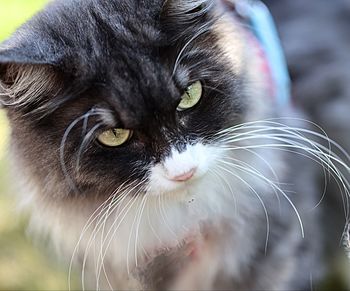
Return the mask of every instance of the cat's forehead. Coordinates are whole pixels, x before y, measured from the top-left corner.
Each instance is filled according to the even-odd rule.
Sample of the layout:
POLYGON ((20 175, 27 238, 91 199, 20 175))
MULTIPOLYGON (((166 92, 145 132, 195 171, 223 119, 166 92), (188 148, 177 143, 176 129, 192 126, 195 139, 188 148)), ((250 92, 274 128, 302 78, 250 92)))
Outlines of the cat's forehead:
POLYGON ((96 83, 101 95, 96 97, 104 98, 116 111, 125 126, 134 127, 151 119, 174 111, 180 98, 179 91, 173 80, 181 79, 183 84, 186 75, 180 71, 172 73, 172 64, 165 61, 164 52, 164 37, 161 33, 159 15, 162 1, 108 1, 77 0, 71 1, 56 2, 46 9, 34 25, 46 38, 55 54, 61 55, 59 62, 65 71, 70 72, 88 87, 96 83), (158 6, 147 2, 159 2, 158 6))
POLYGON ((126 63, 117 58, 114 68, 105 73, 106 78, 105 85, 101 88, 102 96, 115 111, 125 127, 133 128, 143 126, 145 122, 150 123, 159 121, 161 119, 170 119, 169 115, 174 114, 180 98, 180 93, 174 83, 168 70, 160 63, 155 60, 146 60, 146 57, 143 58, 129 59, 126 63))
POLYGON ((38 46, 42 45, 43 41, 50 45, 51 50, 47 53, 55 54, 60 57, 61 62, 69 61, 71 66, 76 65, 80 65, 79 69, 88 71, 90 66, 103 64, 103 58, 109 57, 111 61, 109 65, 113 65, 112 59, 115 58, 123 59, 124 63, 128 58, 137 57, 138 52, 146 56, 153 52, 161 44, 161 38, 160 23, 157 19, 157 14, 161 13, 154 7, 151 8, 155 11, 151 14, 146 12, 149 7, 144 3, 149 1, 127 1, 123 0, 113 1, 79 0, 55 1, 28 23, 24 28, 34 35, 39 36, 38 46))
MULTIPOLYGON (((22 63, 34 65, 49 65, 55 68, 55 75, 64 75, 65 84, 63 94, 69 93, 65 100, 91 92, 95 93, 91 101, 91 107, 105 101, 113 108, 125 127, 133 127, 149 121, 170 120, 170 115, 175 115, 176 108, 185 90, 191 83, 200 80, 201 76, 192 74, 199 71, 197 65, 210 67, 210 60, 207 47, 189 52, 189 48, 198 40, 198 31, 203 32, 203 23, 208 21, 203 15, 209 10, 205 8, 205 1, 171 0, 114 0, 110 1, 94 0, 60 0, 51 2, 47 7, 23 26, 7 41, 3 43, 0 49, 2 60, 15 59, 15 63, 22 63), (193 62, 189 63, 187 58, 193 58, 193 62), (203 62, 204 57, 207 61, 203 62)), ((211 74, 204 70, 203 77, 211 74)), ((48 84, 50 90, 55 86, 48 84)), ((55 103, 48 99, 46 103, 55 103)), ((32 100, 36 96, 29 96, 32 100)), ((39 81, 44 79, 40 76, 39 81)))

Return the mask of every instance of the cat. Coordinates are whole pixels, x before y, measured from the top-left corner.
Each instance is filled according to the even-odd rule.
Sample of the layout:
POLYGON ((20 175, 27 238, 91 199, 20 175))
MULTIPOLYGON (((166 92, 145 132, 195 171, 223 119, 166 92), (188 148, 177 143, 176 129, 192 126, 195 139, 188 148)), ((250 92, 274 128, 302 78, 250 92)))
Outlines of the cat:
POLYGON ((280 107, 272 96, 271 85, 259 44, 250 27, 235 8, 238 1, 180 0, 119 0, 112 1, 90 0, 66 0, 52 2, 23 26, 0 46, 1 99, 11 125, 11 158, 15 175, 21 185, 21 201, 31 209, 31 227, 39 232, 48 234, 63 256, 82 271, 82 288, 129 290, 133 289, 182 290, 236 289, 241 290, 286 290, 309 289, 312 281, 323 277, 321 254, 323 237, 318 222, 321 209, 322 190, 317 180, 318 164, 324 165, 344 183, 337 166, 347 166, 334 160, 337 156, 316 141, 321 135, 308 129, 313 126, 304 120, 303 114, 291 106, 280 107))

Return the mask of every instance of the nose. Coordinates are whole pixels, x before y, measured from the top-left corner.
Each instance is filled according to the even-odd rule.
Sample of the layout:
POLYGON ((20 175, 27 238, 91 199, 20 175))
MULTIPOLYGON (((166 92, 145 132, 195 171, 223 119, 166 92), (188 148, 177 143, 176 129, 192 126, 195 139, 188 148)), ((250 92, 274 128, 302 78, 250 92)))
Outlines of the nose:
POLYGON ((196 168, 192 168, 192 169, 180 175, 172 177, 170 177, 170 180, 177 182, 184 182, 190 180, 194 175, 196 171, 196 168))

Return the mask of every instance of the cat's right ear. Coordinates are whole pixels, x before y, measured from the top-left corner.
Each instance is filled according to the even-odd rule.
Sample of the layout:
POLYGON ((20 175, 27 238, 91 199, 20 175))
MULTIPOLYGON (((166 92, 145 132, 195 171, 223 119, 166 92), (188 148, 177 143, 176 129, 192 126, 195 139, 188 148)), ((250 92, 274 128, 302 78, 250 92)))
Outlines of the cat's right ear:
POLYGON ((56 83, 57 76, 55 69, 59 60, 59 56, 55 51, 55 47, 37 33, 29 29, 22 27, 7 40, 0 45, 0 106, 4 107, 15 106, 19 106, 23 107, 30 104, 39 102, 41 98, 46 98, 53 88, 56 83))

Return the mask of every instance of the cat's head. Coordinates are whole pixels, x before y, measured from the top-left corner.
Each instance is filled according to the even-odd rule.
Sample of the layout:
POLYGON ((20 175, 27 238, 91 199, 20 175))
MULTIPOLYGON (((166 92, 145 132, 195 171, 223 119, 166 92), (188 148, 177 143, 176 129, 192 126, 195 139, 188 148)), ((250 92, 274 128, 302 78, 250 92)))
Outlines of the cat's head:
POLYGON ((254 64, 249 49, 249 34, 230 10, 227 1, 185 0, 113 1, 83 0, 55 1, 23 26, 0 47, 1 100, 7 111, 12 130, 11 148, 23 174, 49 196, 68 197, 72 195, 90 194, 105 197, 124 185, 133 185, 130 195, 147 191, 153 194, 184 192, 203 178, 214 164, 218 149, 218 133, 245 120, 252 111, 251 104, 260 102, 262 92, 255 91, 254 76, 260 75, 249 65, 254 64))

